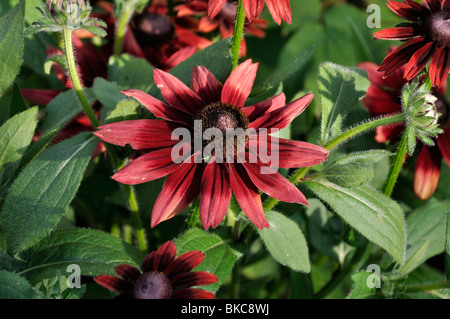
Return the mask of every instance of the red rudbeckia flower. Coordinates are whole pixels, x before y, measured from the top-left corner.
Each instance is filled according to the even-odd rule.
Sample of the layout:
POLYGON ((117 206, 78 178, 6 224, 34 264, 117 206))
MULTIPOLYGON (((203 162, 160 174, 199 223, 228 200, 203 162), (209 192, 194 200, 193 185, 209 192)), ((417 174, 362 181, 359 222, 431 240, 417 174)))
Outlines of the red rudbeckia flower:
MULTIPOLYGON (((265 0, 268 8, 274 20, 277 24, 281 24, 281 19, 288 23, 292 23, 291 14, 291 9, 290 5, 289 0, 265 0)), ((246 15, 248 19, 255 19, 259 16, 263 9, 264 5, 264 0, 243 0, 243 4, 246 15)), ((209 0, 208 5, 208 14, 211 19, 218 15, 227 0, 209 0)), ((187 2, 197 1, 195 0, 187 0, 187 2)))
MULTIPOLYGON (((436 105, 438 111, 441 115, 439 118, 440 125, 444 132, 437 136, 435 146, 431 146, 423 145, 418 155, 416 163, 414 178, 414 191, 417 197, 423 200, 430 198, 438 185, 442 158, 450 165, 450 103, 444 99, 446 86, 446 83, 440 87, 434 88, 432 93, 438 98, 436 105)), ((385 116, 389 114, 397 113, 401 112, 401 103, 400 96, 402 88, 407 82, 403 77, 405 66, 398 68, 389 78, 384 78, 382 72, 377 71, 378 67, 375 63, 367 62, 357 65, 367 71, 371 83, 368 91, 363 101, 364 106, 368 109, 371 114, 375 116, 385 116)), ((405 128, 403 124, 393 124, 395 125, 378 127, 376 133, 375 139, 381 143, 389 141, 402 134, 405 128)))
MULTIPOLYGON (((195 0, 193 1, 184 3, 177 6, 173 9, 177 12, 178 17, 194 16, 198 15, 202 15, 198 27, 198 32, 208 33, 218 29, 224 39, 233 36, 237 6, 236 2, 229 0, 225 3, 217 15, 212 19, 207 16, 208 6, 208 0, 195 0)), ((252 20, 246 19, 246 21, 244 29, 246 33, 261 38, 265 36, 265 31, 262 30, 266 28, 268 24, 266 20, 258 19, 254 19, 252 20)), ((240 56, 242 57, 246 56, 246 44, 245 39, 242 40, 240 56)))
POLYGON ((393 73, 401 66, 407 63, 403 76, 408 81, 416 77, 424 68, 431 61, 429 68, 429 75, 433 84, 440 87, 445 81, 449 73, 450 67, 450 0, 423 0, 421 4, 413 0, 405 0, 404 3, 395 1, 389 0, 387 6, 395 13, 412 23, 405 23, 398 27, 383 30, 375 33, 374 36, 376 39, 399 40, 407 41, 390 53, 384 60, 377 71, 383 71, 386 77, 393 73))
POLYGON ((324 148, 308 143, 278 138, 265 134, 262 129, 283 129, 311 103, 313 95, 309 94, 285 106, 285 95, 281 94, 255 105, 244 107, 245 102, 251 91, 259 65, 248 59, 234 70, 223 85, 208 69, 197 65, 193 70, 190 88, 172 75, 156 68, 154 72, 155 85, 160 89, 166 104, 143 92, 136 90, 128 90, 123 93, 137 100, 156 116, 164 119, 144 119, 114 123, 102 126, 94 133, 104 141, 122 146, 130 144, 132 148, 146 153, 133 161, 114 175, 112 179, 127 184, 138 184, 168 176, 154 205, 151 220, 152 227, 180 213, 200 194, 200 218, 205 229, 218 226, 226 214, 233 192, 243 212, 260 229, 269 226, 263 211, 259 190, 282 201, 308 204, 305 196, 291 183, 269 166, 266 154, 270 154, 270 158, 278 161, 276 167, 285 168, 312 166, 325 161, 329 152, 324 148), (212 129, 216 129, 214 142, 226 146, 227 152, 213 153, 209 158, 205 154, 211 143, 201 139, 199 144, 196 133, 203 137, 212 129), (173 158, 173 148, 183 142, 183 148, 192 153, 188 160, 181 163, 173 158), (184 140, 172 139, 176 128, 192 133, 193 139, 184 140), (231 130, 240 131, 239 136, 219 139, 217 135, 224 135, 231 130), (244 148, 237 147, 239 140, 244 142, 244 148), (256 157, 252 152, 255 148, 260 151, 256 157))
POLYGON ((201 251, 190 251, 176 257, 176 247, 173 242, 169 241, 159 247, 159 249, 148 254, 143 261, 140 270, 133 266, 124 264, 118 266, 114 269, 121 278, 105 275, 96 276, 94 279, 97 283, 106 288, 121 293, 119 298, 144 299, 214 299, 214 293, 191 287, 211 284, 218 281, 217 276, 211 273, 198 271, 191 271, 202 262, 205 256, 201 251))

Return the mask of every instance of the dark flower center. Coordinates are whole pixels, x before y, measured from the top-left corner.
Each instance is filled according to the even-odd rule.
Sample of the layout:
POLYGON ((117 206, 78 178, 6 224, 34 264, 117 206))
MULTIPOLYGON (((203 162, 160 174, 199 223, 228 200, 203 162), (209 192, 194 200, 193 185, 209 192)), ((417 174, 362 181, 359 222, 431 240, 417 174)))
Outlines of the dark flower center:
POLYGON ((201 120, 202 125, 203 143, 203 147, 205 147, 210 143, 217 140, 218 138, 222 138, 223 156, 225 157, 227 148, 233 147, 235 151, 239 148, 244 146, 248 139, 248 137, 245 133, 249 125, 249 121, 247 117, 240 108, 220 102, 213 103, 204 108, 197 116, 196 120, 201 120), (213 132, 221 133, 221 136, 217 136, 213 132), (204 137, 210 135, 211 139, 209 140, 204 137))
POLYGON ((139 277, 136 281, 133 291, 134 297, 136 299, 167 299, 171 297, 173 290, 171 283, 167 276, 161 273, 155 272, 146 272, 139 277))
POLYGON ((446 124, 450 116, 450 105, 445 102, 444 100, 440 99, 438 99, 435 103, 435 104, 437 111, 440 115, 438 120, 441 125, 441 126, 446 124))
POLYGON ((174 34, 174 27, 172 23, 169 18, 163 15, 152 13, 144 13, 136 18, 135 25, 135 31, 138 41, 143 42, 147 45, 158 45, 162 44, 166 42, 172 38, 174 34))
POLYGON ((426 34, 433 42, 437 44, 441 47, 445 47, 450 48, 450 11, 439 11, 431 14, 424 22, 424 29, 426 34))

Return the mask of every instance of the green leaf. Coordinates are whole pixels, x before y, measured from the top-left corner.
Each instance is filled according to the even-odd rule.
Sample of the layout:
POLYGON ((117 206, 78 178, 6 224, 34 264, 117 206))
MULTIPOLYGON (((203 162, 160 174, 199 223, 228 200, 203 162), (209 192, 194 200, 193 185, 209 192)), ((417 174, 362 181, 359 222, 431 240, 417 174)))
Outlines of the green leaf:
POLYGON ((297 271, 308 273, 311 271, 311 267, 309 259, 308 247, 304 236, 297 224, 293 221, 282 214, 274 211, 264 212, 269 223, 269 228, 265 228, 261 230, 257 229, 259 235, 273 258, 281 264, 297 271))
POLYGON ((85 132, 55 145, 42 153, 24 169, 12 185, 4 203, 1 216, 2 228, 7 243, 7 251, 13 255, 37 243, 55 227, 64 214, 67 207, 73 198, 81 182, 84 173, 98 139, 93 137, 91 133, 85 132))
POLYGON ((304 185, 316 194, 321 200, 329 205, 340 217, 364 236, 371 241, 384 249, 400 264, 404 264, 405 252, 405 223, 402 210, 396 202, 379 192, 367 186, 361 186, 350 189, 342 187, 325 180, 318 181, 304 181, 304 185))
POLYGON ((334 161, 334 164, 344 165, 349 164, 354 164, 359 165, 364 167, 370 165, 374 164, 380 161, 389 156, 394 154, 390 152, 385 150, 367 150, 369 151, 358 152, 354 152, 344 156, 334 161))
POLYGON ((125 95, 121 93, 122 89, 116 84, 99 77, 94 79, 93 89, 94 93, 97 99, 110 111, 115 109, 119 101, 126 99, 125 95))
POLYGON ((40 299, 39 295, 27 281, 27 280, 14 273, 3 270, 0 270, 0 299, 40 299))
POLYGON ((11 10, 4 15, 0 17, 0 62, 1 60, 0 68, 0 96, 4 94, 5 90, 9 87, 19 73, 22 62, 24 44, 23 40, 25 8, 24 1, 22 0, 11 10))
POLYGON ((153 66, 146 60, 142 58, 138 58, 128 54, 123 54, 120 56, 111 56, 111 57, 108 63, 108 80, 116 83, 123 89, 136 89, 147 92, 154 83, 153 76, 153 66))
POLYGON ((7 182, 11 178, 13 177, 15 172, 18 167, 27 148, 31 142, 36 128, 37 122, 38 107, 33 107, 21 113, 17 114, 0 127, 0 186, 7 182))
POLYGON ((346 115, 360 105, 360 101, 365 95, 368 89, 370 83, 366 76, 364 71, 360 69, 344 67, 330 62, 326 62, 321 65, 319 69, 319 90, 322 107, 321 140, 323 145, 342 131, 342 124, 346 115))
POLYGON ((130 264, 138 268, 146 255, 133 246, 125 242, 121 239, 105 232, 91 229, 79 228, 68 229, 55 231, 37 245, 21 253, 19 257, 27 262, 27 268, 20 273, 31 282, 35 283, 45 278, 54 278, 58 273, 70 275, 67 271, 67 267, 72 264, 77 264, 80 268, 81 275, 87 275, 92 276, 104 274, 105 275, 117 275, 113 269, 120 264, 130 264))
POLYGON ((355 164, 348 164, 342 165, 332 164, 323 170, 320 174, 320 176, 325 178, 331 182, 340 186, 348 188, 356 187, 362 185, 366 183, 374 178, 376 174, 373 170, 361 167, 355 164))
POLYGON ((446 225, 446 221, 447 213, 450 212, 450 202, 440 202, 433 198, 431 198, 428 202, 408 215, 407 220, 407 245, 406 260, 409 261, 414 258, 418 259, 411 268, 409 272, 431 257, 439 254, 445 251, 446 225), (419 260, 417 253, 419 250, 423 250, 419 260), (424 248, 423 248, 426 242, 430 243, 424 248))
POLYGON ((174 242, 177 248, 177 255, 180 255, 189 251, 201 250, 206 256, 202 263, 194 269, 197 271, 205 271, 215 274, 219 280, 218 282, 207 286, 202 286, 202 289, 215 293, 223 283, 227 280, 236 261, 240 258, 241 254, 227 245, 219 235, 209 233, 197 228, 191 228, 175 240, 174 242))
POLYGON ((61 54, 57 55, 55 55, 48 58, 44 64, 44 72, 49 75, 54 64, 55 63, 56 63, 64 69, 66 70, 68 69, 65 55, 61 54))
POLYGON ((364 271, 355 272, 351 277, 353 284, 352 290, 346 298, 349 299, 378 299, 383 297, 380 291, 375 287, 371 288, 368 284, 368 280, 370 280, 370 276, 374 275, 373 273, 364 271))
POLYGON ((116 108, 107 116, 106 121, 107 124, 121 121, 132 120, 136 119, 138 116, 137 107, 138 109, 139 105, 136 101, 128 100, 123 100, 118 103, 116 108))
POLYGON ((445 253, 445 271, 447 280, 450 280, 450 211, 448 214, 447 212, 446 223, 446 234, 445 253))
POLYGON ((430 239, 427 239, 420 248, 415 251, 414 255, 413 255, 407 260, 405 264, 399 271, 400 272, 404 274, 407 274, 413 270, 418 266, 423 263, 424 260, 426 260, 426 254, 430 243, 430 239))

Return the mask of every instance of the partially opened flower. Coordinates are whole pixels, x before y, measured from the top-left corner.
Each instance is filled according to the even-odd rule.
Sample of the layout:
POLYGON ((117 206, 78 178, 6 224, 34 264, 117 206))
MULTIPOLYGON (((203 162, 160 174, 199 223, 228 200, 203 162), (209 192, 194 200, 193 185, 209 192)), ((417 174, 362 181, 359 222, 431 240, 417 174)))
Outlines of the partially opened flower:
POLYGON ((375 39, 401 40, 406 42, 388 54, 378 69, 384 72, 384 76, 388 76, 395 72, 398 68, 406 64, 403 76, 408 81, 416 77, 426 66, 431 61, 429 68, 429 75, 433 84, 440 87, 445 81, 449 73, 450 67, 450 0, 423 0, 421 4, 413 0, 407 0, 400 2, 389 0, 387 6, 395 13, 410 22, 397 27, 383 30, 374 34, 375 39))
MULTIPOLYGON (((443 130, 443 133, 437 136, 435 146, 423 145, 417 157, 414 179, 414 191, 417 197, 423 200, 430 198, 433 194, 437 186, 439 181, 442 157, 450 167, 450 104, 445 99, 446 82, 443 86, 435 88, 432 92, 438 99, 435 103, 437 111, 440 115, 438 122, 443 130)), ((382 72, 377 71, 378 67, 375 63, 368 62, 357 65, 367 71, 371 83, 363 103, 370 113, 375 116, 384 116, 401 112, 402 108, 400 99, 402 88, 407 82, 403 77, 405 66, 398 68, 389 78, 384 78, 382 72)), ((395 125, 378 127, 375 138, 378 142, 383 143, 391 140, 401 135, 406 127, 402 124, 393 124, 395 125)))
MULTIPOLYGON (((274 20, 277 24, 281 24, 282 19, 289 24, 292 23, 291 14, 291 9, 290 5, 289 0, 243 0, 243 4, 246 15, 248 19, 256 19, 261 13, 264 7, 264 2, 266 3, 269 10, 274 20)), ((218 15, 223 6, 226 4, 227 0, 209 0, 208 5, 208 14, 211 19, 218 15)), ((190 2, 196 1, 198 0, 187 0, 188 4, 190 2)))
POLYGON ((265 101, 251 106, 243 106, 251 91, 259 65, 248 60, 237 67, 223 84, 204 66, 197 66, 192 70, 191 89, 172 75, 155 68, 154 79, 167 104, 143 92, 136 90, 128 90, 123 93, 136 99, 156 116, 163 119, 142 119, 115 123, 102 126, 94 133, 104 141, 122 146, 130 144, 132 148, 146 153, 133 161, 114 175, 112 179, 127 184, 138 184, 168 176, 154 205, 151 220, 152 227, 178 214, 200 195, 200 218, 205 229, 209 227, 217 227, 227 213, 232 191, 245 215, 260 229, 269 226, 263 210, 259 190, 282 201, 307 204, 306 198, 297 188, 271 167, 292 168, 316 165, 326 160, 328 153, 326 149, 312 144, 279 138, 269 135, 271 129, 283 129, 311 103, 313 95, 309 94, 287 105, 285 95, 280 94, 265 101), (180 133, 175 130, 189 133, 190 137, 179 140, 180 133), (189 156, 186 161, 179 161, 179 156, 189 156), (214 138, 206 136, 214 130, 214 138), (178 146, 183 150, 183 154, 179 154, 178 146))
POLYGON ((106 288, 120 293, 120 298, 143 299, 213 299, 215 294, 194 287, 212 284, 218 281, 217 276, 208 272, 196 271, 191 271, 204 261, 205 255, 200 251, 190 251, 176 257, 177 250, 174 242, 168 241, 160 246, 157 251, 152 252, 146 256, 141 265, 140 270, 131 265, 123 264, 116 267, 115 270, 120 277, 105 275, 96 276, 94 279, 97 283, 106 288))

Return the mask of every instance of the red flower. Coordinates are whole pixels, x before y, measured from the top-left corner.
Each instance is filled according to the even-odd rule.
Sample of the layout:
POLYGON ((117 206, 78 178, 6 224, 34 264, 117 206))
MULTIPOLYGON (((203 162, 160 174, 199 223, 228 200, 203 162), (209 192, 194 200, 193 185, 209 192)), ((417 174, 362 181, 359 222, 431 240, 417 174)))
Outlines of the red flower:
MULTIPOLYGON (((248 59, 236 68, 223 85, 215 77, 208 69, 202 66, 194 66, 191 83, 192 90, 169 73, 155 69, 154 74, 155 84, 160 88, 167 105, 139 90, 128 90, 123 93, 136 99, 156 116, 165 120, 145 119, 115 123, 102 126, 94 133, 104 141, 122 146, 130 144, 133 149, 142 150, 147 153, 134 160, 114 175, 113 179, 126 184, 138 184, 168 176, 153 208, 151 223, 152 227, 180 213, 200 194, 200 218, 205 229, 218 226, 226 214, 233 192, 242 210, 259 229, 270 226, 265 217, 258 189, 271 196, 283 201, 307 204, 306 198, 297 188, 269 166, 267 158, 260 154, 256 157, 249 152, 256 148, 278 158, 277 167, 286 168, 313 166, 326 160, 328 153, 327 149, 307 143, 268 136, 255 130, 262 128, 273 129, 283 129, 310 104, 313 95, 309 94, 285 106, 285 95, 281 94, 255 105, 244 107, 244 104, 252 89, 258 66, 248 59), (200 120, 204 136, 206 129, 215 128, 225 133, 229 129, 253 130, 256 131, 245 138, 245 161, 236 163, 235 158, 244 156, 241 151, 237 156, 235 139, 223 139, 223 145, 228 145, 228 151, 234 151, 234 158, 227 156, 225 164, 223 154, 214 154, 209 162, 199 157, 198 146, 189 139, 184 146, 195 152, 186 162, 176 164, 172 158, 172 148, 180 141, 172 139, 172 134, 175 129, 180 127, 195 134, 195 120, 200 120), (269 174, 260 174, 262 169, 271 170, 269 174)), ((207 145, 203 143, 201 152, 204 153, 207 145)))
POLYGON ((215 294, 192 287, 212 284, 218 281, 217 276, 210 273, 198 271, 192 272, 192 270, 202 262, 205 256, 201 251, 190 251, 176 257, 176 248, 174 242, 168 241, 159 247, 159 249, 148 254, 143 261, 140 270, 131 265, 123 264, 116 267, 115 270, 121 278, 105 275, 100 275, 94 278, 97 283, 106 288, 121 293, 120 298, 145 299, 213 299, 215 294))
MULTIPOLYGON (((436 137, 436 145, 431 147, 424 144, 421 149, 417 158, 414 177, 414 191, 417 197, 423 200, 430 198, 438 185, 442 159, 443 157, 450 167, 450 104, 444 100, 446 84, 433 90, 433 94, 439 99, 436 103, 437 109, 440 114, 439 122, 444 132, 436 137)), ((368 62, 357 65, 367 71, 371 83, 363 103, 372 115, 376 116, 392 114, 401 112, 401 106, 400 95, 402 88, 407 82, 403 77, 405 66, 398 68, 389 78, 384 78, 382 73, 377 71, 378 67, 375 63, 368 62)), ((383 143, 390 140, 403 133, 404 128, 404 124, 394 124, 396 125, 378 127, 375 138, 378 142, 383 143)))
POLYGON ((399 40, 405 40, 406 42, 388 55, 384 60, 377 71, 385 71, 384 76, 388 76, 393 73, 401 66, 407 63, 403 76, 408 81, 416 77, 424 68, 431 61, 429 68, 429 75, 433 84, 440 87, 445 81, 448 75, 450 68, 450 0, 423 0, 421 5, 413 0, 407 0, 403 3, 389 0, 387 5, 396 14, 411 22, 395 28, 386 29, 375 33, 374 36, 376 39, 399 40))
MULTIPOLYGON (((178 5, 174 9, 179 17, 191 16, 198 15, 202 15, 198 27, 198 32, 208 33, 218 29, 224 39, 233 36, 236 15, 237 4, 229 0, 227 1, 216 16, 212 19, 207 16, 208 4, 208 0, 197 0, 178 5)), ((267 26, 267 21, 259 19, 248 20, 247 18, 244 31, 248 34, 261 38, 265 36, 265 31, 263 31, 267 26)), ((244 38, 241 47, 241 57, 246 56, 246 43, 244 38)))
MULTIPOLYGON (((289 0, 265 0, 269 10, 274 20, 277 24, 281 24, 281 18, 288 23, 292 23, 291 14, 291 10, 289 0)), ((259 16, 263 9, 264 5, 264 0, 243 0, 243 4, 244 8, 247 18, 251 20, 255 19, 259 16)), ((220 11, 224 5, 228 0, 209 0, 208 7, 208 14, 211 19, 215 17, 220 11)), ((187 0, 188 3, 197 0, 187 0)))

